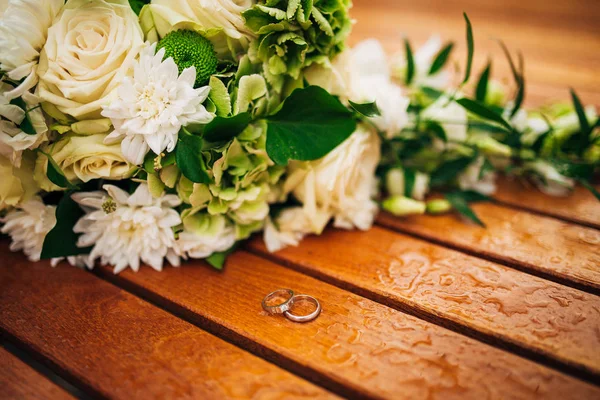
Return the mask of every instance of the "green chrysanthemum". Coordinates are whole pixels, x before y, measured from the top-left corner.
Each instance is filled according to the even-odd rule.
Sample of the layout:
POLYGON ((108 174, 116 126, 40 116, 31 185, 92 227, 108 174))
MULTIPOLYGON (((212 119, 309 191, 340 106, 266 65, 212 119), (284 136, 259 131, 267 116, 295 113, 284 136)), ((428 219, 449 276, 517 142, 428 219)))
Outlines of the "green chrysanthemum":
POLYGON ((207 39, 197 32, 189 30, 178 30, 168 34, 158 42, 157 49, 165 48, 165 59, 171 56, 177 65, 180 73, 185 69, 189 67, 194 66, 196 70, 196 76, 195 87, 203 86, 207 84, 211 76, 217 72, 218 60, 212 43, 207 39))

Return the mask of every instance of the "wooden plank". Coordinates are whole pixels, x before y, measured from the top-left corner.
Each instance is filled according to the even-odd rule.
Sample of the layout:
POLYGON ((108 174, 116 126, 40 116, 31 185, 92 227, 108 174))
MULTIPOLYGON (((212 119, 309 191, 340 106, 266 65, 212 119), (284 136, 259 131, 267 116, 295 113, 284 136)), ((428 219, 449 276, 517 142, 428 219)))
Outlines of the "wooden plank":
POLYGON ((498 179, 498 190, 494 198, 506 204, 519 207, 588 226, 600 229, 600 203, 590 191, 579 185, 573 193, 566 197, 560 197, 548 196, 522 181, 511 179, 498 179))
POLYGON ((224 271, 220 273, 201 262, 192 262, 181 268, 156 273, 148 268, 137 274, 130 271, 114 276, 109 268, 101 268, 99 273, 179 314, 210 328, 228 339, 273 359, 300 374, 318 376, 326 385, 342 385, 352 389, 353 397, 362 396, 399 399, 437 398, 525 398, 537 396, 549 398, 588 398, 600 396, 600 389, 524 359, 309 277, 240 250, 231 256, 224 271), (321 316, 311 323, 295 324, 281 316, 270 316, 261 311, 261 300, 269 291, 287 287, 316 296, 324 306, 321 316))
POLYGON ((0 346, 0 385, 1 395, 3 398, 15 400, 26 399, 37 399, 41 400, 48 399, 56 400, 67 399, 74 399, 73 396, 12 354, 0 346))
POLYGON ((30 265, 23 256, 10 253, 4 243, 2 247, 3 260, 0 270, 0 330, 45 360, 58 373, 75 382, 95 396, 119 399, 180 398, 328 398, 333 396, 319 388, 196 327, 84 271, 68 266, 53 269, 45 262, 30 265))
MULTIPOLYGON (((439 34, 443 40, 453 40, 457 44, 453 56, 463 67, 466 51, 463 11, 467 12, 474 26, 475 40, 475 55, 474 72, 479 72, 490 56, 494 59, 494 75, 504 78, 510 78, 508 66, 495 39, 501 39, 514 51, 521 50, 525 56, 526 76, 529 88, 541 84, 563 88, 570 85, 581 92, 600 92, 600 84, 596 72, 600 66, 600 54, 589 50, 600 47, 600 37, 597 33, 597 21, 600 17, 600 8, 596 0, 590 0, 565 3, 551 7, 544 1, 525 1, 511 0, 508 4, 502 0, 484 2, 467 0, 454 1, 430 0, 416 3, 409 0, 360 0, 354 2, 353 17, 357 20, 352 36, 353 43, 368 37, 375 37, 383 41, 385 47, 391 51, 399 51, 402 47, 402 35, 407 35, 416 46, 433 34, 439 34)), ((565 89, 562 100, 569 101, 568 93, 565 89)), ((586 101, 592 101, 585 93, 582 97, 586 101)))
POLYGON ((473 225, 452 214, 437 216, 426 215, 408 218, 398 218, 383 212, 378 218, 378 223, 384 226, 437 242, 480 256, 549 278, 591 292, 600 293, 600 231, 489 203, 473 204, 473 209, 485 224, 485 228, 473 225))
POLYGON ((455 323, 455 329, 461 330, 465 328, 484 334, 488 340, 507 342, 551 360, 556 359, 569 367, 600 376, 600 353, 594 350, 600 347, 600 297, 589 294, 489 262, 384 229, 376 227, 368 232, 356 232, 329 230, 321 237, 309 236, 297 247, 291 247, 274 254, 268 254, 261 238, 249 242, 249 248, 307 273, 399 309, 404 309, 432 320, 441 319, 455 323))

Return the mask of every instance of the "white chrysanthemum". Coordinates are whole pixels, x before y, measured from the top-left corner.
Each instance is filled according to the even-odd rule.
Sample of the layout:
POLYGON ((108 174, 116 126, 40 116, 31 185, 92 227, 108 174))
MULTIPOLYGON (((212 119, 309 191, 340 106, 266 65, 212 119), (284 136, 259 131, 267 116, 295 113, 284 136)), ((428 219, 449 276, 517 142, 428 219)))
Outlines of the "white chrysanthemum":
POLYGON ((184 227, 184 231, 180 233, 177 242, 177 251, 179 255, 185 258, 203 259, 208 257, 214 253, 228 250, 236 243, 236 237, 233 225, 222 215, 216 215, 212 216, 206 213, 198 213, 192 215, 184 216, 183 221, 184 227))
POLYGON ((10 0, 5 3, 6 7, 0 18, 0 70, 5 71, 10 79, 17 82, 23 80, 20 85, 6 94, 11 99, 18 97, 35 86, 38 80, 37 69, 40 52, 46 42, 48 29, 63 5, 65 0, 10 0))
POLYGON ((17 168, 20 167, 22 154, 24 150, 36 148, 47 139, 48 128, 37 97, 29 92, 25 92, 22 97, 26 107, 28 108, 29 119, 36 134, 29 134, 21 130, 20 126, 26 117, 25 111, 20 107, 10 103, 10 99, 5 95, 11 86, 0 81, 0 154, 9 159, 17 168))
POLYGON ((0 220, 4 225, 1 230, 1 232, 10 236, 12 240, 10 247, 11 251, 22 251, 26 254, 30 261, 39 261, 41 254, 45 237, 49 231, 56 225, 55 206, 45 205, 39 197, 36 197, 19 205, 19 207, 8 212, 6 216, 0 220))
POLYGON ((103 265, 113 265, 115 274, 129 267, 138 272, 140 260, 158 271, 162 270, 165 256, 173 266, 179 266, 179 257, 174 253, 175 239, 173 228, 181 223, 181 218, 173 208, 181 204, 181 200, 176 195, 166 195, 159 198, 153 198, 146 184, 141 184, 132 195, 112 185, 104 185, 104 191, 75 193, 71 196, 87 213, 75 224, 74 231, 82 234, 76 244, 80 247, 93 247, 89 257, 90 261, 100 258, 103 265))
POLYGON ((173 151, 177 142, 178 134, 181 127, 191 123, 207 124, 213 117, 202 104, 208 96, 210 87, 194 88, 196 74, 195 67, 187 68, 179 75, 177 66, 171 57, 163 61, 165 50, 161 48, 155 55, 156 43, 142 50, 139 60, 135 63, 133 77, 125 77, 117 91, 118 98, 102 111, 102 115, 111 119, 116 130, 107 137, 107 143, 122 139, 122 151, 126 159, 133 164, 140 165, 150 148, 156 154, 173 151))

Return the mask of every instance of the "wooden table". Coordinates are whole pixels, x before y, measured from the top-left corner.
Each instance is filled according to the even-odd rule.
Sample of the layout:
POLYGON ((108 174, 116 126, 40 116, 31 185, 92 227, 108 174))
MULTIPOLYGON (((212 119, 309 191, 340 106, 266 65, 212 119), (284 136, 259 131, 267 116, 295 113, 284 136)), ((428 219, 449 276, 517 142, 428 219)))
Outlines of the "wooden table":
MULTIPOLYGON (((383 214, 374 229, 366 233, 329 230, 321 237, 308 237, 300 246, 269 255, 258 237, 232 256, 224 272, 218 272, 197 261, 159 273, 147 268, 114 276, 109 268, 96 268, 92 273, 62 265, 53 270, 46 262, 31 265, 22 255, 9 253, 7 242, 1 242, 0 281, 0 398, 71 398, 75 396, 133 399, 196 398, 388 398, 393 399, 600 398, 600 203, 580 188, 569 199, 549 198, 516 182, 502 181, 496 204, 478 204, 474 209, 487 224, 487 230, 465 223, 453 215, 399 219, 383 214), (312 323, 298 324, 261 312, 260 301, 267 293, 283 286, 316 296, 323 305, 323 314, 312 323)), ((496 71, 505 77, 509 74, 491 37, 502 37, 511 48, 519 48, 527 55, 529 105, 558 97, 567 99, 567 85, 573 85, 587 103, 600 104, 600 28, 600 4, 597 0, 560 2, 536 0, 420 0, 355 0, 356 25, 353 42, 369 36, 381 38, 389 50, 400 49, 403 32, 419 44, 433 31, 459 41, 457 60, 464 56, 462 9, 468 11, 475 28, 478 68, 490 53, 497 56, 496 71)))

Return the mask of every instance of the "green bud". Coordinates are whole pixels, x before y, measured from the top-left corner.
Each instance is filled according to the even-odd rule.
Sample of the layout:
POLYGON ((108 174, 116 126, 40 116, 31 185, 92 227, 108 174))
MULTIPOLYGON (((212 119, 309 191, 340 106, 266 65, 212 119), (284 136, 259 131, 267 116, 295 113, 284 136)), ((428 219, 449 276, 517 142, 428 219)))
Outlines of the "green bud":
POLYGON ((386 186, 387 192, 391 195, 396 196, 400 196, 404 195, 405 188, 404 173, 403 168, 394 168, 390 169, 386 175, 386 186))
POLYGON ((501 143, 491 137, 487 135, 474 135, 474 137, 470 138, 469 142, 476 146, 484 153, 489 156, 510 157, 512 153, 511 147, 501 143))
POLYGON ((382 203, 383 208, 387 211, 391 213, 396 216, 400 216, 419 215, 424 214, 426 210, 426 203, 421 201, 414 200, 403 196, 391 196, 382 203))
POLYGON ((439 214, 443 214, 448 212, 452 210, 452 206, 450 202, 444 199, 436 199, 434 200, 428 201, 426 205, 426 209, 427 213, 436 215, 439 214))
POLYGON ((488 87, 485 99, 485 103, 489 105, 494 105, 500 107, 504 107, 507 101, 507 94, 506 87, 502 83, 497 80, 490 80, 488 83, 488 87))

